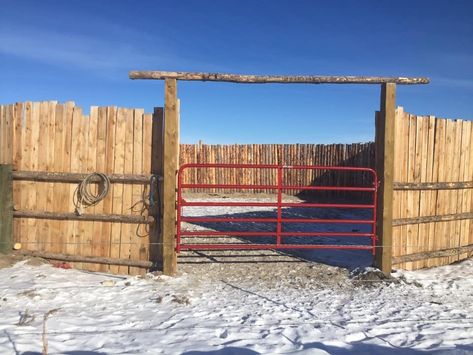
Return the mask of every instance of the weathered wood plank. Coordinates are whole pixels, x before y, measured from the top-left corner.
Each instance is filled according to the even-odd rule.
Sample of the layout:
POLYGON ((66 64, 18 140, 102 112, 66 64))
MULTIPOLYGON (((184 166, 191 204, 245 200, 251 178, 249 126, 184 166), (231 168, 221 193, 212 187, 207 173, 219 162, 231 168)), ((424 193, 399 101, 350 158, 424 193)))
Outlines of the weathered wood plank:
MULTIPOLYGON (((16 103, 15 105, 13 123, 13 141, 12 139, 13 152, 12 169, 16 170, 20 169, 22 161, 22 152, 24 137, 23 121, 25 104, 21 103, 16 103)), ((13 208, 20 208, 25 183, 13 182, 13 208)), ((13 221, 13 241, 19 241, 22 235, 28 233, 24 221, 13 221)))
MULTIPOLYGON (((133 125, 132 129, 133 133, 132 169, 133 174, 142 173, 143 169, 143 121, 144 109, 133 109, 133 125)), ((147 213, 146 206, 146 197, 142 186, 133 185, 131 191, 131 213, 135 215, 144 215, 147 213)), ((141 225, 130 227, 130 259, 140 260, 140 249, 143 247, 142 240, 146 235, 146 231, 141 231, 141 225)), ((140 274, 141 270, 129 267, 129 274, 134 275, 140 274)), ((147 227, 144 224, 143 227, 147 227)))
MULTIPOLYGON (((65 134, 64 130, 65 112, 65 106, 61 104, 56 104, 55 107, 54 138, 54 159, 50 170, 61 171, 63 167, 62 168, 64 149, 64 144, 65 134)), ((63 252, 62 247, 64 246, 63 242, 66 237, 64 225, 64 222, 54 221, 51 225, 51 242, 49 251, 54 252, 63 252)), ((52 204, 50 211, 63 211, 67 210, 67 201, 64 201, 65 190, 68 188, 67 184, 53 183, 52 200, 52 204)))
MULTIPOLYGON (((45 171, 49 171, 49 162, 48 158, 51 147, 50 144, 48 113, 48 102, 41 102, 39 109, 39 135, 37 140, 32 143, 38 147, 38 153, 37 158, 38 168, 45 171)), ((40 221, 36 221, 36 227, 37 245, 40 250, 43 250, 47 248, 48 236, 50 228, 50 221, 44 220, 40 221)), ((47 210, 48 185, 41 185, 36 187, 36 205, 35 209, 42 210, 47 210)))
MULTIPOLYGON (((88 121, 87 137, 85 169, 85 173, 94 173, 97 169, 96 161, 97 155, 97 137, 98 115, 98 106, 91 106, 88 121)), ((95 222, 85 224, 84 229, 85 230, 82 247, 82 255, 92 255, 95 245, 99 242, 99 238, 94 232, 94 228, 95 222)), ((100 266, 92 264, 90 265, 85 265, 85 268, 90 271, 98 271, 100 266)), ((90 187, 92 191, 96 194, 98 190, 98 185, 93 183, 90 187)), ((96 206, 90 206, 89 209, 90 213, 96 213, 96 206)))
MULTIPOLYGON (((62 171, 71 171, 71 164, 73 152, 73 148, 72 144, 73 140, 73 132, 74 110, 75 102, 66 102, 65 104, 64 141, 62 159, 63 157, 62 166, 62 171)), ((64 211, 71 212, 74 210, 73 199, 74 187, 64 184, 64 191, 61 204, 64 206, 64 211)), ((64 230, 65 236, 61 250, 61 252, 68 252, 72 246, 67 243, 73 241, 74 227, 74 222, 66 222, 64 225, 64 230)), ((31 219, 27 221, 33 220, 31 219)))
MULTIPOLYGON (((107 128, 107 107, 99 107, 97 114, 97 123, 96 150, 96 171, 105 172, 106 170, 106 163, 107 159, 106 152, 107 144, 106 146, 107 128)), ((94 223, 93 233, 92 256, 103 257, 108 256, 107 240, 108 238, 108 229, 104 234, 104 227, 106 223, 100 222, 102 223, 94 223)), ((95 206, 94 213, 99 214, 103 214, 104 212, 105 201, 95 206)), ((106 271, 108 268, 101 263, 98 268, 99 271, 106 271)), ((110 194, 107 198, 110 199, 110 194)))
MULTIPOLYGON (((114 151, 114 158, 113 172, 122 174, 124 173, 125 159, 126 120, 126 109, 122 108, 117 109, 115 136, 114 143, 115 144, 114 151)), ((111 244, 110 256, 116 258, 120 258, 120 249, 122 238, 122 226, 117 224, 112 224, 111 229, 111 237, 110 246, 111 244)), ((119 214, 123 213, 123 198, 124 184, 116 184, 113 188, 113 203, 112 212, 115 214, 119 214)), ((111 266, 110 271, 118 274, 119 268, 115 266, 111 266)))
MULTIPOLYGON (((106 154, 105 172, 109 175, 114 173, 115 155, 115 147, 117 119, 117 107, 107 107, 106 146, 105 150, 106 154)), ((103 242, 102 247, 104 248, 102 255, 110 257, 112 252, 112 241, 114 236, 112 233, 112 223, 103 223, 102 228, 102 238, 103 242)), ((103 213, 107 213, 109 214, 113 212, 113 207, 115 191, 115 187, 119 186, 116 184, 112 184, 110 188, 109 195, 103 202, 103 213)), ((109 266, 105 267, 105 270, 110 270, 109 266)))

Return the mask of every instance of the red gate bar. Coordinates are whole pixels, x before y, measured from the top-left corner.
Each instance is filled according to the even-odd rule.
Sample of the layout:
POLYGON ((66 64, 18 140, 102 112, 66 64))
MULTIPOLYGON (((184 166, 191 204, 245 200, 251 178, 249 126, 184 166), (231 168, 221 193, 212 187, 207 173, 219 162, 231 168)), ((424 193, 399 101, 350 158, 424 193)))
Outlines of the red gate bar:
POLYGON ((373 234, 369 233, 343 232, 258 232, 236 231, 181 231, 181 236, 279 236, 342 236, 365 237, 369 237, 373 234))
MULTIPOLYGON (((184 222, 194 223, 205 222, 249 222, 268 223, 272 223, 277 222, 280 220, 276 218, 254 218, 250 221, 246 218, 235 218, 227 217, 229 218, 215 217, 217 218, 209 217, 181 217, 181 221, 184 222)), ((345 224, 349 223, 354 224, 370 224, 373 223, 369 220, 360 220, 350 219, 346 220, 338 219, 315 219, 289 218, 285 218, 283 223, 336 223, 345 224)))
POLYGON ((301 244, 282 244, 276 247, 274 244, 255 244, 250 244, 185 244, 181 245, 180 250, 265 250, 288 249, 337 249, 360 250, 373 250, 372 246, 368 245, 331 245, 301 244))
MULTIPOLYGON (((226 184, 182 184, 181 188, 215 188, 242 189, 270 189, 279 190, 279 187, 274 185, 244 185, 234 184, 230 185, 226 184)), ((340 187, 318 186, 283 186, 282 189, 309 190, 334 191, 373 191, 376 189, 373 187, 370 188, 366 187, 340 187)))
MULTIPOLYGON (((190 202, 184 200, 180 201, 182 206, 190 206, 197 207, 195 206, 224 207, 277 207, 279 206, 277 202, 209 202, 205 201, 197 202, 194 201, 190 202)), ((332 208, 369 209, 376 207, 370 204, 334 204, 312 203, 298 203, 284 202, 279 205, 282 207, 307 207, 328 208, 332 208)))
POLYGON ((376 212, 378 183, 376 173, 373 169, 356 167, 310 166, 290 166, 259 164, 184 164, 178 171, 176 250, 176 252, 183 250, 235 250, 258 249, 348 249, 371 250, 375 255, 376 231, 376 212), (193 168, 249 169, 277 169, 277 185, 206 184, 183 184, 183 171, 193 168), (285 170, 324 170, 362 172, 369 172, 373 178, 372 187, 324 186, 305 186, 283 185, 283 172, 285 170), (246 189, 272 189, 277 191, 277 202, 210 202, 206 201, 198 202, 187 202, 182 197, 182 190, 191 188, 246 189), (368 204, 282 202, 282 193, 284 189, 330 191, 351 191, 372 193, 372 202, 368 204), (187 207, 277 207, 277 218, 243 218, 221 217, 182 217, 182 208, 187 207), (282 218, 282 207, 333 208, 356 209, 369 209, 373 211, 371 219, 340 219, 282 218), (182 230, 181 222, 198 223, 224 223, 228 222, 251 223, 276 223, 276 230, 264 232, 260 231, 188 231, 182 230), (350 232, 285 232, 281 229, 284 223, 345 224, 371 224, 371 233, 350 232), (331 245, 309 244, 284 244, 282 237, 371 237, 371 245, 331 245), (276 237, 274 244, 234 244, 218 243, 192 244, 182 243, 181 237, 225 237, 225 236, 248 237, 276 237))

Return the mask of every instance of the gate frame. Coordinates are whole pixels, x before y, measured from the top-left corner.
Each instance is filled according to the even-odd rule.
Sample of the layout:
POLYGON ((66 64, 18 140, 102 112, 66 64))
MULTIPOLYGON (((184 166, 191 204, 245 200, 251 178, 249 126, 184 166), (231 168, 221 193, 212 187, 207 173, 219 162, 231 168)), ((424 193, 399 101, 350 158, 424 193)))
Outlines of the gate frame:
POLYGON ((376 169, 380 183, 378 191, 378 224, 377 228, 378 238, 377 247, 381 250, 377 253, 376 266, 386 275, 391 274, 392 258, 392 209, 394 157, 394 124, 395 114, 396 84, 405 85, 427 84, 431 81, 427 78, 350 76, 278 76, 228 74, 220 73, 203 73, 152 71, 129 71, 129 79, 165 80, 165 95, 163 145, 164 152, 163 161, 163 183, 161 223, 160 233, 158 239, 162 245, 162 250, 158 257, 162 259, 163 271, 165 275, 173 275, 177 273, 176 232, 177 175, 179 156, 179 100, 177 94, 177 80, 190 81, 210 81, 259 84, 266 83, 297 84, 381 84, 380 108, 376 122, 376 169))
POLYGON ((259 249, 337 249, 370 250, 374 256, 376 255, 377 201, 378 181, 377 174, 374 169, 362 167, 303 165, 260 164, 191 163, 190 163, 179 166, 178 175, 177 201, 176 246, 177 254, 182 250, 238 250, 259 249), (197 183, 189 184, 183 182, 184 171, 189 168, 254 169, 277 169, 276 180, 276 185, 234 184, 211 184, 197 183), (283 174, 284 170, 319 170, 345 172, 369 173, 373 180, 370 186, 339 186, 283 185, 283 174), (221 189, 229 188, 242 189, 269 189, 277 191, 276 202, 253 202, 249 203, 241 202, 188 202, 183 199, 183 190, 188 188, 221 189), (346 191, 370 193, 372 202, 368 204, 332 203, 320 203, 282 202, 283 190, 320 191, 346 191), (277 218, 248 218, 208 217, 184 217, 182 211, 184 206, 193 207, 201 206, 244 207, 257 207, 277 207, 277 218), (282 207, 329 208, 362 209, 373 210, 370 219, 348 219, 340 218, 336 219, 312 218, 282 218, 282 207), (276 223, 276 231, 259 232, 251 231, 234 232, 206 231, 183 231, 181 222, 213 222, 241 222, 246 223, 257 222, 276 223), (306 232, 282 232, 283 223, 342 224, 367 224, 371 226, 371 232, 306 232), (275 243, 269 244, 214 244, 210 243, 202 244, 181 244, 181 236, 207 236, 244 236, 248 237, 267 236, 275 237, 275 243), (284 244, 282 238, 291 236, 322 237, 333 237, 337 236, 352 237, 370 237, 371 245, 301 244, 284 244))

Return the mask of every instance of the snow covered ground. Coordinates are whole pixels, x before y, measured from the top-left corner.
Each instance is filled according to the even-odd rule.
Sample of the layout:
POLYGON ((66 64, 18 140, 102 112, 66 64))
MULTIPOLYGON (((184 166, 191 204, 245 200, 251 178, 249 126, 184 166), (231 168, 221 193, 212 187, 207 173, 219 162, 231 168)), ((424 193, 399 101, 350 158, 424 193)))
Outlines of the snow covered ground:
POLYGON ((313 263, 287 263, 240 265, 205 264, 192 267, 193 274, 185 273, 175 278, 149 274, 146 278, 118 277, 57 268, 50 265, 32 266, 23 261, 11 267, 0 270, 0 354, 41 354, 43 315, 49 311, 57 310, 47 321, 47 335, 50 354, 115 354, 119 353, 180 354, 269 354, 280 353, 303 354, 415 354, 423 352, 442 354, 473 354, 473 259, 462 263, 430 270, 396 273, 399 283, 385 282, 356 282, 339 268, 313 263))
MULTIPOLYGON (((277 353, 296 354, 473 354, 473 260, 435 269, 410 272, 396 272, 394 281, 349 272, 356 266, 369 266, 371 255, 362 251, 318 251, 293 256, 270 251, 184 253, 180 257, 180 275, 174 278, 153 274, 142 277, 122 277, 54 267, 48 264, 36 266, 24 261, 0 270, 0 354, 40 354, 42 350, 43 317, 53 310, 46 323, 49 354, 273 354, 277 353), (318 261, 331 262, 331 266, 318 261)), ((189 216, 227 215, 229 211, 208 209, 186 210, 189 216)), ((271 209, 256 211, 231 209, 232 216, 271 214, 271 209)), ((210 228, 204 225, 188 225, 189 229, 210 228)), ((267 230, 267 224, 255 224, 256 229, 267 230)), ((292 209, 285 212, 294 215, 301 214, 300 210, 292 209)), ((346 212, 343 217, 352 218, 358 217, 346 212)), ((330 218, 333 211, 324 211, 330 218)))

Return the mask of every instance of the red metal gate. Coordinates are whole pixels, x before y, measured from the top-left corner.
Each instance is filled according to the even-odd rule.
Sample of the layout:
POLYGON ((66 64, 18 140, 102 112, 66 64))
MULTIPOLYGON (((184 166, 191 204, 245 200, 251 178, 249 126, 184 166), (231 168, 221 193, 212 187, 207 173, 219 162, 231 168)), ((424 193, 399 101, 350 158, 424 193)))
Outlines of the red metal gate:
POLYGON ((357 167, 309 166, 294 166, 247 164, 186 164, 181 166, 178 173, 176 250, 218 250, 269 249, 344 249, 371 250, 375 255, 377 191, 378 183, 376 172, 372 169, 357 167), (230 169, 277 169, 277 185, 251 185, 231 184, 184 183, 183 178, 185 170, 201 168, 230 169), (320 170, 329 171, 364 172, 369 174, 372 178, 371 186, 300 186, 283 184, 283 170, 320 170), (275 190, 277 194, 277 202, 260 202, 250 201, 246 202, 224 201, 213 202, 209 201, 186 201, 183 197, 184 189, 228 189, 249 190, 260 189, 275 190), (283 202, 283 190, 347 191, 367 193, 371 195, 370 202, 361 204, 337 203, 283 202), (191 217, 183 215, 183 207, 276 207, 277 218, 237 218, 217 216, 191 217), (364 219, 331 219, 309 218, 283 218, 283 208, 294 207, 345 209, 367 209, 372 211, 370 218, 364 219), (250 222, 263 223, 275 223, 274 231, 256 231, 252 230, 238 231, 202 230, 186 230, 182 228, 182 222, 195 223, 227 223, 231 222, 246 223, 250 222), (362 233, 358 232, 329 232, 283 231, 284 223, 345 224, 363 224, 370 225, 370 231, 362 233), (370 238, 370 244, 350 245, 297 244, 285 243, 285 237, 363 237, 370 238), (183 243, 183 238, 193 238, 230 237, 274 237, 274 243, 267 244, 257 243, 183 243))

